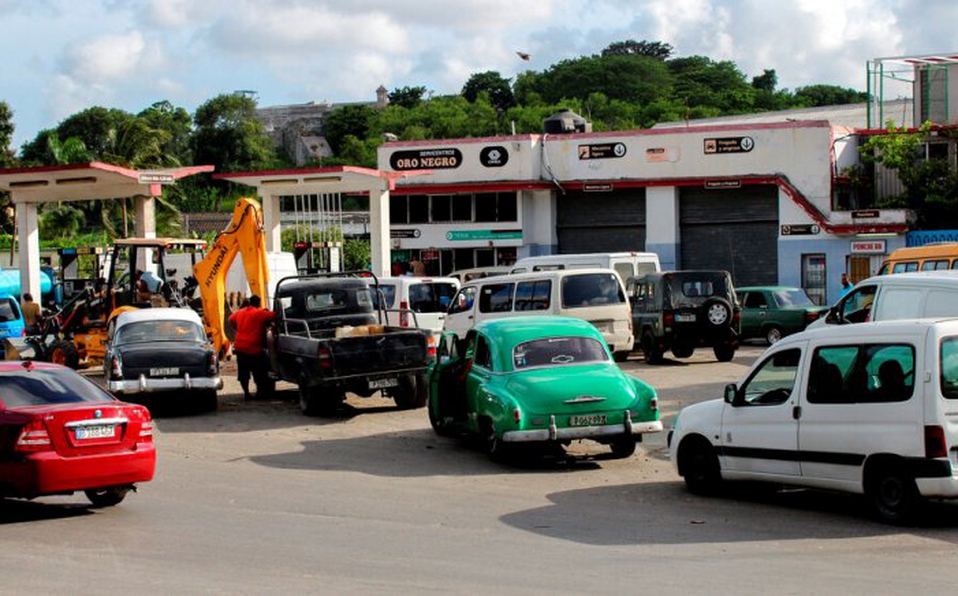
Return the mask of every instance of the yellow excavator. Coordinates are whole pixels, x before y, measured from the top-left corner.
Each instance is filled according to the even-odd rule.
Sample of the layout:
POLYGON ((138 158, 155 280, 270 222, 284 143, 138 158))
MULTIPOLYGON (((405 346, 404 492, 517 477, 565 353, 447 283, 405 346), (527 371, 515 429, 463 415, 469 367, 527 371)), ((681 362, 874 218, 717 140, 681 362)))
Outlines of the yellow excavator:
POLYGON ((235 205, 231 222, 223 232, 219 233, 203 260, 194 266, 194 274, 201 298, 204 323, 215 349, 222 358, 229 353, 230 341, 226 333, 226 276, 235 258, 240 253, 251 293, 260 297, 264 305, 268 305, 267 298, 268 269, 261 206, 256 200, 249 198, 239 198, 235 205))

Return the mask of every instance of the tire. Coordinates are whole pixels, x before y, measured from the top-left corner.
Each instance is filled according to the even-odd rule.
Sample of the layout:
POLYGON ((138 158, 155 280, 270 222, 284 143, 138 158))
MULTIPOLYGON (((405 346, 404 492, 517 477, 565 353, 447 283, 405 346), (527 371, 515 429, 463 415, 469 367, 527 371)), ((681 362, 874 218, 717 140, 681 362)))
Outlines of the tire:
POLYGON ((114 506, 122 502, 129 491, 131 487, 107 487, 109 488, 84 490, 85 494, 95 508, 101 508, 114 506))
POLYGON ((323 394, 323 387, 310 387, 303 383, 298 384, 298 393, 300 408, 303 414, 310 417, 327 416, 336 412, 340 405, 344 401, 345 396, 342 392, 336 393, 323 394))
POLYGON ((663 356, 663 352, 658 350, 656 347, 656 343, 653 334, 648 329, 643 335, 642 346, 644 361, 649 364, 658 364, 662 362, 663 356))
POLYGON ((618 363, 623 363, 627 361, 629 357, 629 353, 630 352, 626 351, 613 352, 613 360, 618 363))
POLYGON ((711 495, 716 493, 721 483, 721 475, 718 459, 712 446, 704 438, 688 438, 683 441, 679 448, 679 455, 680 471, 684 478, 688 490, 692 493, 698 495, 711 495))
POLYGON ((507 446, 496 433, 494 425, 490 421, 486 420, 483 424, 483 444, 484 450, 490 460, 497 462, 501 462, 505 461, 507 453, 507 446))
POLYGON ((451 436, 454 434, 449 424, 445 420, 440 419, 435 409, 439 404, 434 405, 430 403, 427 407, 430 424, 436 434, 444 437, 451 436))
POLYGON ((614 458, 621 459, 632 457, 636 450, 636 439, 630 435, 613 440, 610 444, 611 452, 614 458))
POLYGON ((768 346, 773 345, 782 339, 783 335, 780 327, 772 325, 766 328, 765 340, 768 346))
POLYGON ((910 521, 913 517, 920 497, 914 479, 897 466, 891 465, 885 465, 870 474, 866 486, 866 494, 874 513, 878 519, 886 523, 901 524, 910 521))
POLYGON ((687 358, 691 357, 694 353, 695 349, 693 346, 673 346, 672 350, 672 354, 677 358, 687 358))
POLYGON ((399 377, 399 384, 393 392, 393 397, 396 404, 400 409, 404 410, 421 408, 425 406, 428 400, 428 390, 426 383, 424 374, 420 373, 399 377))
POLYGON ((729 303, 725 300, 721 298, 713 298, 703 304, 702 311, 704 315, 704 319, 709 326, 716 328, 723 328, 727 327, 731 324, 732 314, 732 309, 729 303))
POLYGON ((734 346, 727 345, 714 346, 713 351, 716 357, 719 362, 730 362, 734 357, 736 349, 734 346))
POLYGON ((75 370, 79 368, 79 353, 74 343, 67 340, 58 340, 50 347, 49 358, 50 362, 66 366, 75 370))
POLYGON ((207 389, 197 392, 195 399, 196 408, 201 412, 215 412, 218 407, 217 391, 214 389, 207 389))

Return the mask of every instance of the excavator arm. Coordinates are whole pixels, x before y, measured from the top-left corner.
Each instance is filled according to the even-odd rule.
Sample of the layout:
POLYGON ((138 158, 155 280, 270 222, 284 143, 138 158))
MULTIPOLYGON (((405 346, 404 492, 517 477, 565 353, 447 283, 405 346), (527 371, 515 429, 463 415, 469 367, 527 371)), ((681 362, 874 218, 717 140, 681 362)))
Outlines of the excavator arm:
POLYGON ((203 319, 217 353, 223 355, 228 353, 230 342, 226 334, 226 276, 238 252, 242 260, 251 293, 260 297, 267 306, 267 292, 268 272, 261 206, 255 199, 241 197, 235 204, 232 220, 224 231, 218 234, 211 248, 203 260, 194 266, 194 274, 197 280, 203 307, 203 319))

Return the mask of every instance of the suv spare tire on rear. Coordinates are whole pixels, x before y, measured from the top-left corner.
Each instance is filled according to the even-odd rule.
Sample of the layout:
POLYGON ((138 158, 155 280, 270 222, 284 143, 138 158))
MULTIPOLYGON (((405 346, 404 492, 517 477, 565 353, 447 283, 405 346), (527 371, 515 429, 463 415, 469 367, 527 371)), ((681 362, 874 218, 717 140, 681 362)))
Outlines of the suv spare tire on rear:
POLYGON ((729 326, 732 320, 732 308, 729 302, 723 298, 717 297, 713 297, 706 301, 702 306, 703 319, 710 327, 723 328, 729 326))

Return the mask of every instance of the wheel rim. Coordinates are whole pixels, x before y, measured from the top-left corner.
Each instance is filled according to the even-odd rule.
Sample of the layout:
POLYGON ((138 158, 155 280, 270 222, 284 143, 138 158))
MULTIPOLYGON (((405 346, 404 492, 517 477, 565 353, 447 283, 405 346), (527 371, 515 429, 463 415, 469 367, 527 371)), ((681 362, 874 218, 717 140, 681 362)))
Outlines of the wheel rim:
POLYGON ((780 340, 782 336, 781 331, 777 328, 771 328, 767 334, 767 340, 770 345, 775 343, 780 340))
POLYGON ((727 321, 728 317, 727 309, 722 305, 717 303, 710 306, 708 310, 707 315, 709 322, 714 325, 722 325, 727 321))
POLYGON ((879 488, 878 495, 881 507, 889 511, 897 511, 901 506, 904 500, 905 490, 899 478, 895 477, 885 477, 881 482, 879 488))

